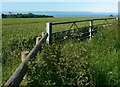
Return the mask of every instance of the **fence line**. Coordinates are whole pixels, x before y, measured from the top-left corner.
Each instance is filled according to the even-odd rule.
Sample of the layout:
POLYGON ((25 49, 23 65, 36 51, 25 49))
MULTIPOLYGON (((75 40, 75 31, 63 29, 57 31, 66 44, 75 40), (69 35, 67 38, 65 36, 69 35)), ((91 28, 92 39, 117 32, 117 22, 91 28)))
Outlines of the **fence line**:
POLYGON ((27 56, 26 58, 19 66, 16 70, 7 81, 4 86, 6 87, 10 87, 13 86, 18 87, 26 73, 28 68, 27 63, 30 58, 34 58, 35 57, 37 53, 40 49, 41 44, 45 41, 48 35, 46 32, 45 35, 39 40, 38 44, 35 45, 35 46, 30 52, 27 56))
POLYGON ((94 26, 94 21, 105 20, 108 24, 108 21, 106 20, 115 19, 116 21, 116 18, 101 18, 97 19, 93 19, 87 20, 73 21, 61 22, 50 22, 46 23, 46 32, 48 33, 48 37, 47 37, 46 41, 48 44, 52 44, 52 26, 55 25, 63 24, 67 24, 71 23, 76 25, 77 27, 76 23, 79 22, 89 22, 89 26, 88 24, 89 28, 89 37, 91 40, 92 34, 92 30, 94 26))
POLYGON ((50 23, 53 25, 64 24, 72 23, 83 22, 89 21, 94 20, 92 21, 101 20, 106 20, 113 19, 117 19, 115 18, 95 18, 87 20, 74 21, 61 22, 54 22, 50 23))

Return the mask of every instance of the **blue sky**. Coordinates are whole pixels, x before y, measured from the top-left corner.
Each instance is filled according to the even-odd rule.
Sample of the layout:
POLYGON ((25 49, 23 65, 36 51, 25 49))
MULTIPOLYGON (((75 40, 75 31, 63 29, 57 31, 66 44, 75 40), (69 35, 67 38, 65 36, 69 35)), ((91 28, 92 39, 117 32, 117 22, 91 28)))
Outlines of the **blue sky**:
MULTIPOLYGON (((7 0, 4 0, 4 2, 2 2, 2 11, 5 12, 3 11, 7 12, 11 11, 11 12, 15 11, 20 12, 38 11, 63 11, 67 12, 65 11, 75 12, 73 11, 78 12, 82 11, 87 12, 110 12, 117 13, 118 11, 118 0, 109 0, 109 2, 73 2, 71 1, 73 0, 69 0, 72 2, 43 2, 42 1, 42 0, 40 1, 42 2, 30 2, 31 1, 27 2, 13 2, 11 1, 15 1, 13 0, 10 1, 12 2, 7 2, 7 0)), ((44 0, 46 1, 48 0, 44 0)))
POLYGON ((120 0, 2 0, 2 2, 118 2, 120 0))

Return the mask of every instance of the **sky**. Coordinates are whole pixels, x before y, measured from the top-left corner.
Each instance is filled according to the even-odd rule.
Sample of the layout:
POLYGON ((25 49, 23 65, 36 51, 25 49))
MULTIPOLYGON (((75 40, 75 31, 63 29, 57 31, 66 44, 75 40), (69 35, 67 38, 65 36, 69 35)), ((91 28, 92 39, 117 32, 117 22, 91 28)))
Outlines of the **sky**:
POLYGON ((3 0, 2 5, 2 11, 5 12, 13 12, 15 11, 20 12, 24 12, 39 11, 55 11, 70 12, 82 12, 80 11, 85 12, 108 12, 117 13, 118 11, 118 1, 120 0, 106 0, 106 3, 105 0, 101 1, 103 0, 96 0, 96 2, 93 2, 93 0, 84 0, 84 3, 83 0, 69 0, 69 2, 66 0, 66 2, 59 2, 57 1, 61 1, 63 0, 54 1, 56 0, 51 0, 51 2, 46 2, 49 0, 41 0, 41 2, 39 1, 38 3, 38 0, 29 0, 29 2, 23 2, 25 1, 21 2, 23 1, 21 0, 22 1, 16 0, 20 2, 15 2, 15 0, 11 0, 11 2, 7 2, 10 0, 3 0))
POLYGON ((2 0, 2 2, 118 2, 120 0, 2 0))

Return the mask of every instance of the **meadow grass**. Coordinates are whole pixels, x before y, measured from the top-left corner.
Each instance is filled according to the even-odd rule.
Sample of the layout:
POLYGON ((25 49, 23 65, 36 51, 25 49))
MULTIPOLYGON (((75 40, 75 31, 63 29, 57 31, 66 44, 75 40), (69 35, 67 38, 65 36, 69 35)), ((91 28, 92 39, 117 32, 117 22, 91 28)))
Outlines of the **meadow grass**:
POLYGON ((86 40, 81 42, 74 40, 65 41, 64 43, 60 44, 54 44, 51 46, 44 46, 42 51, 39 55, 38 53, 37 59, 34 60, 29 63, 28 81, 28 85, 31 86, 39 86, 37 85, 44 86, 81 86, 86 87, 84 86, 99 87, 107 87, 105 86, 114 87, 118 87, 118 79, 119 81, 118 74, 118 33, 116 25, 111 25, 113 26, 109 26, 108 29, 105 29, 98 31, 98 33, 94 35, 91 41, 90 40, 86 40))
MULTIPOLYGON (((10 76, 15 70, 17 68, 21 61, 21 52, 26 50, 30 50, 29 51, 33 48, 35 44, 35 40, 37 36, 41 36, 41 32, 45 32, 46 30, 46 22, 51 22, 68 21, 72 21, 79 20, 90 19, 88 18, 5 18, 7 19, 2 19, 2 61, 3 79, 2 77, 3 84, 5 83, 10 76)), ((67 25, 57 25, 53 27, 53 32, 66 29, 71 25, 69 24, 67 25)), ((80 26, 83 24, 77 24, 80 26)), ((88 24, 89 23, 85 23, 84 25, 88 24)), ((68 46, 69 49, 69 44, 68 46)), ((70 43, 66 43, 68 44, 70 43)), ((91 44, 93 44, 92 42, 91 44)))
POLYGON ((21 52, 26 50, 30 50, 29 51, 33 48, 35 44, 35 40, 37 36, 41 36, 41 33, 46 31, 46 22, 64 21, 65 21, 86 19, 88 18, 4 18, 6 19, 2 19, 2 64, 3 70, 2 68, 3 74, 3 85, 15 70, 17 68, 21 61, 21 52))

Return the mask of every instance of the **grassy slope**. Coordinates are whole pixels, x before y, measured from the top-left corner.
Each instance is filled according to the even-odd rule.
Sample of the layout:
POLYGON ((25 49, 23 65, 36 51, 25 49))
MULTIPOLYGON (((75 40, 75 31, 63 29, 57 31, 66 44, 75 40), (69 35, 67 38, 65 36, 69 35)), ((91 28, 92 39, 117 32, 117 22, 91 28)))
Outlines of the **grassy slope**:
POLYGON ((100 86, 107 85, 114 85, 114 81, 116 83, 118 83, 118 54, 117 50, 118 46, 117 47, 118 38, 117 27, 115 26, 111 26, 109 27, 108 28, 108 29, 103 30, 97 33, 98 34, 94 36, 91 41, 80 43, 81 44, 77 43, 77 44, 75 43, 76 47, 75 45, 76 49, 74 50, 77 50, 79 46, 79 50, 80 49, 82 48, 84 51, 85 49, 86 55, 87 57, 90 64, 90 66, 91 64, 94 70, 95 70, 95 74, 93 75, 94 77, 95 82, 97 82, 96 84, 100 86))
POLYGON ((80 42, 72 40, 73 41, 67 41, 63 44, 59 45, 54 45, 51 47, 47 46, 42 52, 41 54, 37 56, 37 60, 30 63, 30 70, 28 74, 30 74, 29 78, 31 78, 32 79, 28 81, 29 85, 36 85, 34 84, 43 85, 71 85, 88 86, 86 85, 93 86, 102 87, 111 86, 109 87, 115 86, 117 87, 118 83, 118 43, 117 45, 118 39, 118 33, 116 25, 112 26, 110 26, 106 29, 100 31, 95 35, 93 37, 91 41, 86 41, 80 42))
POLYGON ((7 18, 9 19, 5 18, 7 19, 2 19, 2 56, 3 64, 2 62, 3 70, 3 83, 5 83, 10 76, 15 70, 17 68, 21 61, 21 52, 27 50, 31 50, 35 44, 35 39, 36 37, 41 35, 41 32, 45 32, 46 31, 45 26, 46 28, 46 22, 64 21, 77 20, 88 19, 86 18, 79 18, 81 19, 77 18, 16 18, 18 19, 14 18, 7 18))
MULTIPOLYGON (((65 21, 69 21, 76 20, 89 19, 87 18, 47 18, 43 19, 39 18, 38 19, 34 18, 18 19, 20 18, 16 19, 12 19, 8 18, 10 19, 2 19, 2 40, 3 38, 2 45, 2 51, 3 55, 2 53, 3 59, 3 83, 8 79, 11 74, 12 74, 19 64, 21 60, 20 59, 20 53, 25 50, 29 50, 34 47, 33 46, 35 43, 35 38, 38 36, 40 36, 42 31, 45 31, 45 24, 46 22, 65 21), (14 63, 13 61, 14 59, 14 63)), ((53 31, 60 30, 56 27, 60 27, 62 28, 63 26, 59 25, 61 26, 56 26, 55 30, 53 31)), ((64 26, 64 28, 66 28, 66 26, 64 26)), ((69 26, 68 24, 67 26, 69 26)))

